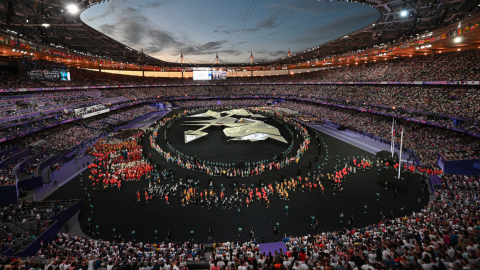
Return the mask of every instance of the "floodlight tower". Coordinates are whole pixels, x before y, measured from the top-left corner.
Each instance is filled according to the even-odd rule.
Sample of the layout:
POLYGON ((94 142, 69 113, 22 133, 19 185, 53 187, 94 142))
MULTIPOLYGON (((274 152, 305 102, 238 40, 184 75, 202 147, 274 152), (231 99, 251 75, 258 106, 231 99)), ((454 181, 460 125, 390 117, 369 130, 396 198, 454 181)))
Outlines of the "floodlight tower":
POLYGON ((181 53, 181 63, 183 64, 184 63, 183 50, 181 53))
POLYGON ((253 66, 253 61, 254 57, 253 56, 253 52, 251 52, 250 61, 253 66))
POLYGON ((290 47, 287 54, 289 56, 291 56, 290 47))
POLYGON ((217 65, 219 62, 218 53, 216 53, 216 58, 215 59, 217 65))

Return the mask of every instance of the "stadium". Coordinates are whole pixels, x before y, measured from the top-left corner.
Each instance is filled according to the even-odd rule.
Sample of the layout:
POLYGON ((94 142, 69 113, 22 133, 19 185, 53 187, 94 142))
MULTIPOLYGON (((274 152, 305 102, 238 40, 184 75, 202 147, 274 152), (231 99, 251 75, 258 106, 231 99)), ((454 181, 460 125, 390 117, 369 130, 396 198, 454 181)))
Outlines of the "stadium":
POLYGON ((105 270, 267 269, 284 270, 480 269, 479 175, 480 171, 480 0, 340 0, 256 0, 235 2, 212 0, 193 1, 67 0, 0 0, 0 270, 105 270))

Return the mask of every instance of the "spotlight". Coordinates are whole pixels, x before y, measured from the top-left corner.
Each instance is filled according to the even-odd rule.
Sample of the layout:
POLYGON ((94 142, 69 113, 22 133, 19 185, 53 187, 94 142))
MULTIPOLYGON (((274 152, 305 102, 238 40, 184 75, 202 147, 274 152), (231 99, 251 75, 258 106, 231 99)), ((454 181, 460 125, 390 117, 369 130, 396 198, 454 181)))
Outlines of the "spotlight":
POLYGON ((78 12, 78 7, 76 6, 77 5, 71 4, 67 6, 67 9, 70 13, 75 14, 78 12))
POLYGON ((462 38, 460 37, 456 37, 454 40, 455 43, 457 43, 461 42, 462 38))
POLYGON ((400 14, 402 17, 406 17, 408 15, 408 11, 406 10, 402 10, 400 13, 400 14))

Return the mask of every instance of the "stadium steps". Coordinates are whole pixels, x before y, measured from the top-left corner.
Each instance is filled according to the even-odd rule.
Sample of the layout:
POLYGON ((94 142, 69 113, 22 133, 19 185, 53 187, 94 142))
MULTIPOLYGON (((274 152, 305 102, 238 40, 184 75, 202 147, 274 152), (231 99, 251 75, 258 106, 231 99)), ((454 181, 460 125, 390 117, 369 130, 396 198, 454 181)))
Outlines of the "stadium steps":
POLYGON ((32 178, 32 177, 31 175, 23 174, 17 174, 18 180, 21 181, 26 180, 32 178))
POLYGON ((100 122, 111 126, 115 126, 116 125, 105 121, 102 121, 100 122))
POLYGON ((98 130, 95 128, 84 125, 81 125, 73 122, 70 123, 77 126, 78 126, 87 128, 95 130, 98 130))
POLYGON ((356 111, 352 113, 351 116, 357 115, 358 114, 363 112, 361 111, 356 111))
POLYGON ((55 154, 61 152, 60 150, 57 150, 50 147, 33 146, 30 146, 32 150, 35 153, 33 154, 37 154, 40 153, 44 151, 44 148, 46 151, 47 149, 49 154, 55 154))
POLYGON ((40 146, 30 146, 30 147, 34 153, 35 154, 37 154, 43 152, 44 148, 40 146))

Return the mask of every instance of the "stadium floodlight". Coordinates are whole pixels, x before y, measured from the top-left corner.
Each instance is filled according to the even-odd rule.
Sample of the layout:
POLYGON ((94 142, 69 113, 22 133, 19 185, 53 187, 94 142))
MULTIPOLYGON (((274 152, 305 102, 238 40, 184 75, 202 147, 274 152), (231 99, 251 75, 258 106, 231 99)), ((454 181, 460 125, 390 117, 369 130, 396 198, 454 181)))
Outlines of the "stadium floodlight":
POLYGON ((400 13, 400 14, 402 17, 406 17, 408 15, 408 11, 406 10, 402 10, 400 13))
POLYGON ((455 43, 457 43, 461 42, 462 38, 460 37, 456 37, 454 40, 455 43))
POLYGON ((67 9, 70 13, 75 14, 79 11, 77 6, 73 4, 71 4, 67 6, 67 9))

